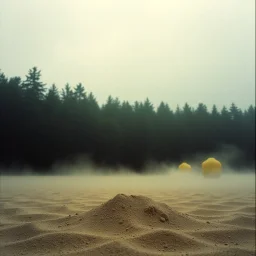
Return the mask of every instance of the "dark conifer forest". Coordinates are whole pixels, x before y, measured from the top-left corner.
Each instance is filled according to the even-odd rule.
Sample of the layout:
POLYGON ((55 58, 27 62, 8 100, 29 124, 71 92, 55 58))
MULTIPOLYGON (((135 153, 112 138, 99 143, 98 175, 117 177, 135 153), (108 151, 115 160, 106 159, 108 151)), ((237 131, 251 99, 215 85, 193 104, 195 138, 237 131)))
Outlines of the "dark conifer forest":
POLYGON ((105 104, 100 106, 92 93, 87 92, 85 87, 80 83, 73 87, 67 83, 60 92, 55 84, 47 85, 41 81, 41 71, 34 66, 28 73, 24 81, 19 77, 6 77, 4 73, 0 70, 0 143, 1 147, 0 162, 1 169, 5 172, 13 168, 22 169, 28 166, 39 172, 50 172, 52 165, 58 162, 72 163, 79 157, 86 157, 99 166, 106 166, 114 169, 120 165, 141 172, 147 162, 162 163, 178 163, 196 152, 205 154, 217 151, 223 145, 231 145, 238 149, 242 152, 241 156, 229 165, 255 169, 255 106, 250 105, 247 109, 241 109, 234 103, 229 106, 223 107, 219 112, 215 104, 212 109, 208 109, 205 104, 199 103, 195 109, 186 104, 173 110, 164 102, 155 108, 148 98, 143 102, 136 102, 132 104, 126 101, 122 102, 117 98, 109 96, 105 104))

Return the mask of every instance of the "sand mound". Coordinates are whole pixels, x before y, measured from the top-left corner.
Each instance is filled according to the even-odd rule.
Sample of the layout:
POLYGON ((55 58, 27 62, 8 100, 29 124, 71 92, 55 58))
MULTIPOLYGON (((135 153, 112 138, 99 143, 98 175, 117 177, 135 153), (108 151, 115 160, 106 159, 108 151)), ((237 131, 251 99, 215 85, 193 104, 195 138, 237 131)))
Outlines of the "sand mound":
POLYGON ((222 221, 222 223, 230 224, 231 225, 244 227, 251 228, 255 227, 255 219, 254 217, 242 216, 236 216, 234 217, 233 217, 227 220, 222 221))
POLYGON ((129 234, 137 232, 147 229, 149 230, 158 228, 167 229, 174 229, 178 230, 183 228, 190 229, 200 226, 206 226, 205 222, 201 222, 190 217, 186 214, 180 213, 163 203, 159 203, 145 196, 137 196, 133 195, 129 196, 122 194, 117 194, 114 198, 99 206, 83 214, 70 216, 58 221, 58 225, 69 229, 76 228, 76 230, 89 230, 100 234, 104 233, 107 234, 118 235, 124 232, 129 234))
POLYGON ((63 205, 59 206, 57 206, 53 205, 55 206, 50 206, 44 207, 44 211, 48 212, 49 213, 67 214, 69 214, 71 212, 69 208, 68 210, 68 207, 63 205))
POLYGON ((90 235, 70 233, 53 233, 49 234, 45 234, 32 237, 28 239, 25 239, 19 242, 9 243, 1 247, 1 252, 7 252, 3 255, 9 255, 15 252, 21 252, 21 255, 53 255, 57 254, 62 255, 67 252, 79 251, 82 248, 89 248, 94 247, 98 244, 100 244, 104 241, 102 238, 90 235))
POLYGON ((0 230, 0 243, 6 243, 14 241, 12 240, 18 241, 26 239, 43 233, 42 230, 38 229, 34 224, 30 223, 25 223, 27 224, 22 224, 17 226, 6 228, 0 230))
POLYGON ((132 239, 131 241, 132 243, 138 245, 136 246, 147 248, 152 250, 177 251, 191 250, 204 248, 206 246, 204 244, 198 241, 196 241, 191 237, 183 235, 185 234, 175 232, 168 230, 157 230, 150 233, 148 233, 132 239))
POLYGON ((18 208, 6 208, 2 207, 4 208, 1 207, 1 214, 5 215, 6 216, 12 216, 18 214, 23 214, 24 212, 22 209, 18 208))
POLYGON ((254 215, 255 217, 255 206, 246 206, 248 207, 243 207, 237 210, 239 211, 239 212, 247 214, 254 215))
POLYGON ((116 255, 121 256, 125 256, 129 255, 134 256, 155 256, 160 254, 146 248, 139 248, 132 245, 128 243, 117 241, 113 241, 108 243, 103 243, 102 245, 92 248, 88 249, 88 250, 77 253, 67 254, 70 256, 82 256, 86 255, 103 256, 101 255, 108 256, 112 256, 116 255))
POLYGON ((225 245, 234 244, 239 245, 239 247, 244 247, 246 248, 248 244, 252 244, 255 243, 255 230, 239 228, 240 229, 230 229, 220 230, 217 232, 214 230, 202 231, 192 232, 191 234, 196 237, 204 240, 208 240, 210 242, 217 243, 225 245))
POLYGON ((38 214, 40 213, 36 214, 34 213, 32 214, 19 214, 14 217, 13 218, 13 219, 18 221, 25 222, 37 221, 49 219, 55 219, 60 216, 57 214, 38 214))

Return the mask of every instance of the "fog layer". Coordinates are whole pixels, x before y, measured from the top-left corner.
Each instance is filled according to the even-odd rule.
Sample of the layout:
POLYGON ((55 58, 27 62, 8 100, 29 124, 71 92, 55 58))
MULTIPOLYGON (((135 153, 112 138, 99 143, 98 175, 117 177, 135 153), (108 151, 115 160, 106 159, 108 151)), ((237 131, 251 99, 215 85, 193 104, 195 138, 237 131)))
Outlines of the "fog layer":
POLYGON ((255 174, 224 174, 219 178, 205 178, 199 173, 185 173, 174 172, 158 175, 136 175, 132 174, 108 175, 101 175, 95 176, 91 175, 59 176, 17 176, 1 177, 1 189, 4 194, 21 193, 25 191, 42 191, 42 193, 59 192, 64 191, 62 192, 90 191, 101 192, 128 193, 148 191, 180 191, 180 193, 187 191, 195 191, 221 193, 225 191, 235 191, 252 192, 255 188, 255 174))

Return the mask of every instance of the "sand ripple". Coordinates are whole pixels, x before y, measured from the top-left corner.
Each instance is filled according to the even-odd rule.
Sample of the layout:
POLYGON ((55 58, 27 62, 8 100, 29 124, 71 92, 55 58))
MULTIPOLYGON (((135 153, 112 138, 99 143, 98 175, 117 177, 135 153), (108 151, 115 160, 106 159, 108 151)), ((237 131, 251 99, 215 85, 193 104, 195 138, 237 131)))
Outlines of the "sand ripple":
POLYGON ((248 191, 245 196, 245 200, 241 200, 242 194, 237 197, 231 193, 219 195, 190 192, 184 196, 180 193, 171 191, 153 192, 130 194, 106 193, 106 191, 93 192, 88 191, 83 194, 53 192, 46 194, 28 193, 24 191, 16 197, 7 195, 0 197, 0 250, 2 256, 17 255, 67 255, 71 256, 94 255, 132 255, 153 255, 197 255, 201 256, 222 255, 255 255, 255 198, 252 192, 248 197, 248 191))

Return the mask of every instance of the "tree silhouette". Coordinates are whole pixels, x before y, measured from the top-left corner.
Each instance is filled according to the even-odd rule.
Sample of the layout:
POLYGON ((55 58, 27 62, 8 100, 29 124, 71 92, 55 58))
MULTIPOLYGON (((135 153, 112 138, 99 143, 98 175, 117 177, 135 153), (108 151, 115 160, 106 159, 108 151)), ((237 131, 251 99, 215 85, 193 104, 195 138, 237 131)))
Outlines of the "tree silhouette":
POLYGON ((25 91, 26 95, 27 95, 32 98, 40 100, 44 99, 44 92, 46 91, 45 84, 43 84, 40 80, 41 75, 41 71, 36 67, 34 67, 28 71, 28 75, 26 75, 26 80, 22 83, 22 87, 25 91))
POLYGON ((76 100, 77 101, 81 101, 85 99, 86 97, 85 89, 81 83, 80 83, 75 87, 74 92, 74 96, 76 100))
POLYGON ((241 155, 230 162, 230 166, 255 168, 255 106, 250 106, 243 112, 234 102, 228 108, 224 106, 219 112, 215 104, 209 112, 207 106, 201 102, 194 110, 187 102, 183 107, 178 107, 172 111, 167 103, 162 102, 155 108, 148 98, 144 102, 135 101, 134 105, 126 101, 122 102, 117 98, 109 96, 103 105, 99 106, 96 97, 91 93, 86 91, 84 86, 80 83, 73 87, 67 83, 60 93, 54 83, 48 88, 41 80, 41 71, 34 66, 28 73, 24 82, 20 77, 7 78, 0 70, 0 141, 1 145, 0 164, 6 173, 11 168, 16 168, 21 171, 27 166, 33 167, 35 171, 51 172, 51 166, 59 162, 72 163, 79 158, 89 157, 97 166, 107 166, 114 168, 121 166, 126 166, 140 173, 149 162, 168 162, 177 163, 196 153, 210 153, 220 149, 222 145, 231 145, 240 150, 241 155))

